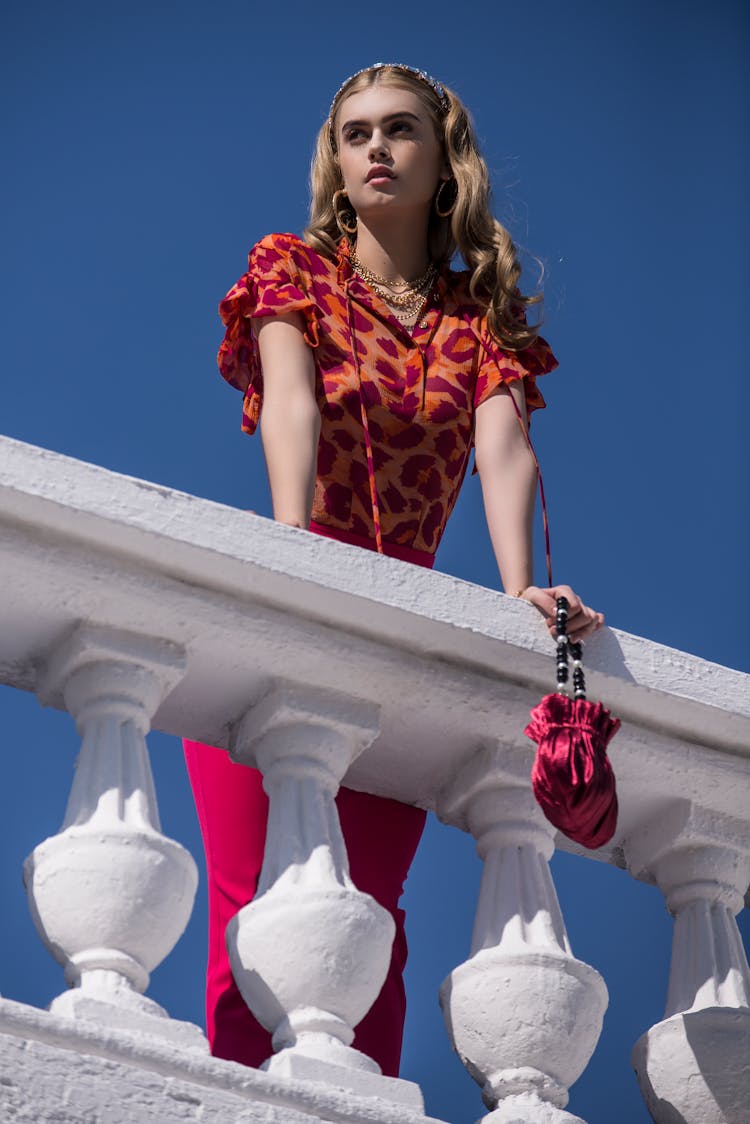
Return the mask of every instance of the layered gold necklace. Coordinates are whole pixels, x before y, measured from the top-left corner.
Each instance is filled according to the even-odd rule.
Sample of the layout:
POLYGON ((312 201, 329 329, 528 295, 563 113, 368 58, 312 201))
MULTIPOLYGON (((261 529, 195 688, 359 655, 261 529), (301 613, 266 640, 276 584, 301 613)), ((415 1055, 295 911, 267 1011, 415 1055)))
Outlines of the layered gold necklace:
POLYGON ((362 263, 353 251, 350 258, 353 269, 377 294, 388 306, 396 318, 407 327, 414 326, 418 320, 437 276, 437 269, 432 263, 423 275, 411 281, 394 282, 377 274, 362 263))

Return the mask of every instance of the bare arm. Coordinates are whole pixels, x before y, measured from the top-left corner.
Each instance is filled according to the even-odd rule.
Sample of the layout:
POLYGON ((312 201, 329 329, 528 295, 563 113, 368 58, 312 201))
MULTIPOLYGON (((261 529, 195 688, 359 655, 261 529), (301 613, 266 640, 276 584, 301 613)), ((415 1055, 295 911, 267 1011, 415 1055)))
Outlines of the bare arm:
POLYGON ((517 385, 512 388, 505 388, 484 401, 475 412, 475 459, 481 482, 487 524, 503 586, 507 593, 516 594, 527 589, 533 580, 532 529, 536 484, 535 466, 510 397, 512 393, 525 422, 527 417, 523 390, 517 385))
POLYGON ((554 632, 556 600, 558 596, 566 596, 570 604, 569 634, 572 640, 584 639, 604 623, 603 615, 585 606, 569 586, 563 585, 543 589, 533 586, 533 518, 537 478, 533 458, 509 395, 513 395, 526 426, 527 422, 524 391, 520 383, 499 390, 477 407, 475 418, 475 459, 481 482, 487 523, 504 590, 510 594, 520 596, 534 604, 545 617, 549 631, 554 632))
POLYGON ((260 428, 272 496, 274 519, 306 530, 309 525, 314 495, 320 425, 320 415, 315 396, 315 367, 312 351, 303 338, 304 325, 300 314, 293 314, 254 321, 264 379, 264 401, 261 415, 260 428))

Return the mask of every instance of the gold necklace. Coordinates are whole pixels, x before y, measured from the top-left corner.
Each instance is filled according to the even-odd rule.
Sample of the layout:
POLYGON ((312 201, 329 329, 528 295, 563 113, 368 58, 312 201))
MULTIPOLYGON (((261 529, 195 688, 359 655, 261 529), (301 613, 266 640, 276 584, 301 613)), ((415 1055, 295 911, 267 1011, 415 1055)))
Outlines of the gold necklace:
POLYGON ((392 282, 369 269, 352 252, 350 260, 355 271, 376 293, 389 307, 398 320, 407 326, 412 326, 419 319, 426 300, 437 275, 437 268, 432 263, 423 275, 412 281, 392 282))
POLYGON ((436 267, 431 263, 423 275, 410 281, 392 281, 377 274, 364 265, 358 257, 355 252, 351 252, 351 262, 356 272, 368 283, 394 291, 398 289, 402 290, 409 290, 422 289, 427 283, 431 283, 436 273, 436 267))

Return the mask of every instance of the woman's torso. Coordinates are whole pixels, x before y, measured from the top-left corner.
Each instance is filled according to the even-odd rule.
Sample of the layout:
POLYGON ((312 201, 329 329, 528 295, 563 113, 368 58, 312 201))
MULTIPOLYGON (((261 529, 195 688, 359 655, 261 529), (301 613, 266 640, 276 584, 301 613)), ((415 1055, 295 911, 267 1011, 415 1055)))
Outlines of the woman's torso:
MULTIPOLYGON (((293 303, 305 314, 308 341, 314 345, 317 402, 322 416, 312 520, 368 539, 374 536, 373 503, 378 507, 382 540, 434 554, 456 501, 467 467, 472 444, 474 412, 478 404, 504 382, 524 376, 528 410, 544 405, 533 376, 551 368, 555 362, 543 340, 524 353, 487 352, 482 311, 468 296, 467 275, 443 270, 414 329, 408 331, 352 269, 344 242, 336 262, 324 257, 294 235, 270 235, 251 251, 249 278, 253 288, 252 315, 284 311, 293 303), (272 294, 264 294, 264 279, 277 282, 272 294), (373 457, 368 470, 368 443, 373 457)), ((255 375, 246 398, 245 429, 254 430, 262 390, 255 375)), ((222 367, 222 373, 237 386, 239 382, 222 367)))

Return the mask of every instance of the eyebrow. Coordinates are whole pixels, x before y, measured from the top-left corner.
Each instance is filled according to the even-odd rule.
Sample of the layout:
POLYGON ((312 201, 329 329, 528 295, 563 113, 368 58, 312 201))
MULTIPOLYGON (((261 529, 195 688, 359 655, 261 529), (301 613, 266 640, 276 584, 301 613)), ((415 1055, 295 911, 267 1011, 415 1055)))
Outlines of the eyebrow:
MULTIPOLYGON (((382 119, 385 124, 395 119, 409 118, 420 123, 420 118, 415 114, 409 111, 402 111, 389 114, 382 119)), ((350 120, 343 123, 341 127, 342 131, 350 127, 367 125, 369 122, 365 120, 350 120)))

